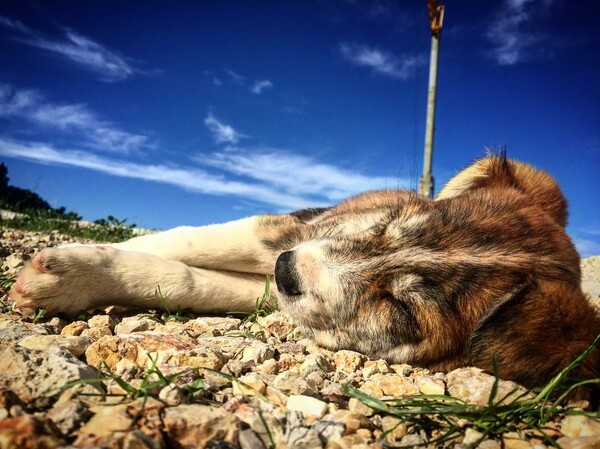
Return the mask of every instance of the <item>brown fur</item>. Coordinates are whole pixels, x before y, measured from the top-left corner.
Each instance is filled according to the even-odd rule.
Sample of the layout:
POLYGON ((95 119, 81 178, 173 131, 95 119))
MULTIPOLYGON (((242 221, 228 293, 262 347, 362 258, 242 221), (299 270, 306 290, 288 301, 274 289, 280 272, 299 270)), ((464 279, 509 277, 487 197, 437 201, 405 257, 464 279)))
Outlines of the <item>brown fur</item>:
MULTIPOLYGON (((288 269, 295 270, 317 241, 322 260, 311 254, 312 270, 298 270, 301 297, 289 297, 282 291, 282 305, 316 341, 333 349, 344 348, 356 349, 372 356, 444 370, 472 364, 491 371, 493 358, 498 362, 501 376, 531 387, 548 381, 591 344, 600 331, 600 318, 581 292, 579 257, 564 228, 567 220, 566 201, 556 183, 550 176, 525 164, 493 156, 478 161, 453 178, 433 202, 407 192, 385 191, 367 193, 347 200, 336 207, 279 231, 282 237, 268 240, 268 244, 282 251, 293 249, 296 264, 288 269), (343 298, 331 297, 319 290, 315 272, 327 271, 328 264, 334 264, 345 273, 332 281, 340 284, 343 298), (347 222, 357 223, 370 222, 361 229, 345 228, 347 222), (326 304, 339 303, 336 307, 309 307, 314 302, 326 304)), ((600 376, 600 350, 596 350, 574 374, 587 378, 600 376)))
MULTIPOLYGON (((73 313, 109 303, 145 307, 161 307, 159 300, 148 299, 159 284, 173 307, 201 312, 254 309, 256 296, 262 291, 264 275, 275 274, 281 305, 310 337, 329 349, 354 349, 375 358, 444 370, 472 364, 490 371, 495 358, 502 376, 532 387, 548 381, 592 343, 600 331, 600 317, 581 292, 579 257, 565 230, 568 204, 551 176, 530 166, 493 155, 475 162, 452 178, 433 201, 405 191, 388 190, 364 193, 328 209, 310 209, 287 215, 267 215, 199 228, 179 228, 130 240, 102 250, 94 246, 43 250, 21 273, 10 294, 21 308, 73 313)), ((583 378, 600 378, 600 349, 595 350, 574 374, 583 378)))

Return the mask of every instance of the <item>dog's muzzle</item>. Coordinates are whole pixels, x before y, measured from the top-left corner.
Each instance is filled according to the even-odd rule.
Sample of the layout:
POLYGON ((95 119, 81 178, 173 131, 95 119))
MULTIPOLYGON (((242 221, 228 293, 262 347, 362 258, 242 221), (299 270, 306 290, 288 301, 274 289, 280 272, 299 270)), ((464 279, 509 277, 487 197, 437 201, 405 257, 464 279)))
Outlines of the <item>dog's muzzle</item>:
POLYGON ((275 280, 279 293, 288 297, 300 296, 302 294, 299 283, 298 274, 295 268, 295 253, 292 251, 286 251, 279 255, 275 267, 275 280))

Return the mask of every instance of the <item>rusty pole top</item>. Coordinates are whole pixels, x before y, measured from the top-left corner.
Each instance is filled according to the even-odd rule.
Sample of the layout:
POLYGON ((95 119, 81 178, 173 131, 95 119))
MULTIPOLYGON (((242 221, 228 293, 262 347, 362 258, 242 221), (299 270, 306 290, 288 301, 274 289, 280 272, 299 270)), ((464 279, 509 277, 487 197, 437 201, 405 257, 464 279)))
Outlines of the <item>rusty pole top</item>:
POLYGON ((444 14, 444 5, 439 4, 436 0, 428 0, 427 4, 428 12, 430 23, 431 32, 434 37, 439 38, 442 30, 444 14))

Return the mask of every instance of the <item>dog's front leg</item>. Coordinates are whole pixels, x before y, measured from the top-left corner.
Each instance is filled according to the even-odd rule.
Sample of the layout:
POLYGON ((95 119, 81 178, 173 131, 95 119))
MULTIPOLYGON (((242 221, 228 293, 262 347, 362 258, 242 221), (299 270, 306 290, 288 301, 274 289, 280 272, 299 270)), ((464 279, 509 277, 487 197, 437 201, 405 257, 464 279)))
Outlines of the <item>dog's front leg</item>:
POLYGON ((167 231, 141 236, 112 246, 119 249, 142 252, 155 255, 165 259, 180 261, 189 266, 212 269, 262 274, 273 274, 275 262, 279 254, 305 239, 306 226, 293 216, 287 215, 263 215, 250 217, 222 224, 217 224, 198 227, 179 227, 167 231))
POLYGON ((49 313, 62 312, 72 314, 102 306, 113 304, 146 308, 164 308, 162 301, 155 293, 159 286, 170 311, 187 309, 197 312, 251 311, 254 307, 256 298, 263 293, 265 277, 260 275, 214 271, 189 267, 180 262, 166 260, 150 254, 120 250, 107 246, 85 246, 44 249, 21 272, 9 295, 24 312, 44 307, 49 313))

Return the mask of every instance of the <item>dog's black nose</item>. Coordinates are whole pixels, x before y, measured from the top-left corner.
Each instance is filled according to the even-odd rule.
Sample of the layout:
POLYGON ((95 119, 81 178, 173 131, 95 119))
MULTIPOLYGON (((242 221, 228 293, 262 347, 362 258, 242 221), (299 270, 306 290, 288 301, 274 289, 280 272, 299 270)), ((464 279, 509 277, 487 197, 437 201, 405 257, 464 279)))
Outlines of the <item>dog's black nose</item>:
POLYGON ((303 293, 300 291, 297 273, 294 267, 294 263, 295 255, 293 251, 287 251, 280 254, 276 262, 275 271, 275 277, 277 288, 279 292, 288 296, 298 296, 303 293))

